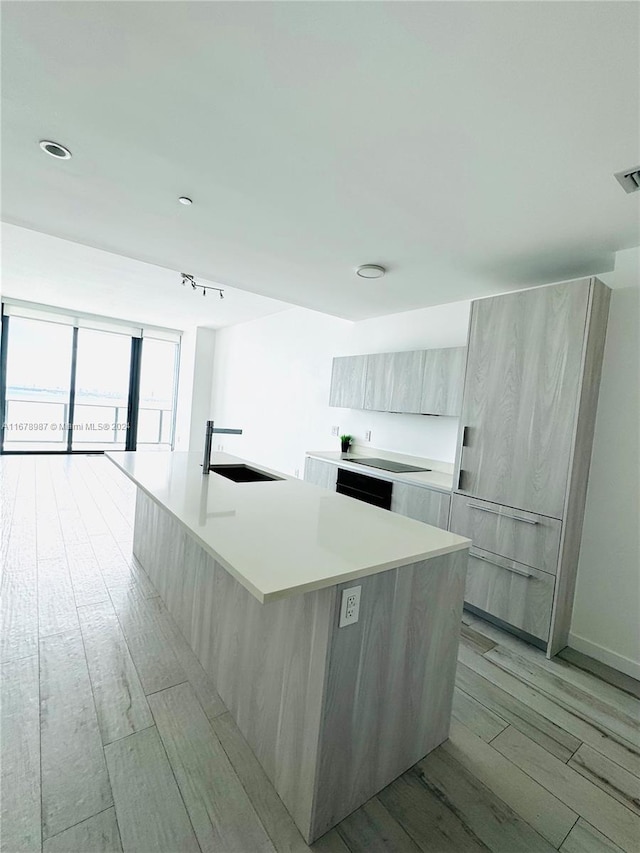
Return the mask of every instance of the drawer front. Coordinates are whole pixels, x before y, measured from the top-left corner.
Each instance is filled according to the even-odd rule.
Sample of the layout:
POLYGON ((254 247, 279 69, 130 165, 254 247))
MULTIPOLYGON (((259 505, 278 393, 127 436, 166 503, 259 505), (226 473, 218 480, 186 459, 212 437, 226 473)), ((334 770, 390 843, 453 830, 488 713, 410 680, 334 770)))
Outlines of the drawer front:
POLYGON ((465 592, 465 602, 486 612, 544 641, 548 641, 555 581, 553 576, 512 560, 507 560, 472 546, 470 551, 465 592))
POLYGON ((559 520, 502 506, 498 504, 455 493, 453 497, 450 530, 471 539, 476 547, 555 575, 557 570, 561 525, 559 520))
POLYGON ((337 476, 337 466, 331 463, 309 457, 305 458, 304 480, 319 486, 335 491, 337 476))
POLYGON ((450 495, 423 487, 418 487, 394 481, 391 504, 391 510, 397 513, 443 529, 447 529, 450 501, 450 495))

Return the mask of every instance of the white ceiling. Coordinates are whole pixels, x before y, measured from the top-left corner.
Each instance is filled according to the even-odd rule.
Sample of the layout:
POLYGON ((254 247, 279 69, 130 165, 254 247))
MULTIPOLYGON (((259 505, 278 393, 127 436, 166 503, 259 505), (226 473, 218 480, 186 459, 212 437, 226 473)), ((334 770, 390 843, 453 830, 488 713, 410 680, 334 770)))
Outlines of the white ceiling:
POLYGON ((242 322, 291 308, 288 304, 202 279, 196 281, 205 285, 224 287, 224 300, 216 292, 209 292, 204 298, 201 290, 195 291, 190 287, 182 287, 178 272, 34 231, 4 223, 2 227, 2 280, 0 290, 3 296, 140 323, 182 330, 197 326, 217 328, 242 322))
MULTIPOLYGON (((2 208, 5 221, 263 295, 356 320, 611 269, 615 251, 640 244, 638 195, 626 195, 611 175, 639 163, 640 4, 624 2, 98 2, 2 2, 2 208), (66 144, 74 153, 71 161, 56 161, 41 152, 37 143, 44 137, 66 144), (385 264, 390 273, 377 283, 356 279, 353 267, 368 262, 385 264), (187 209, 176 202, 183 193, 195 200, 187 209)), ((141 301, 155 298, 155 286, 136 278, 141 301)))

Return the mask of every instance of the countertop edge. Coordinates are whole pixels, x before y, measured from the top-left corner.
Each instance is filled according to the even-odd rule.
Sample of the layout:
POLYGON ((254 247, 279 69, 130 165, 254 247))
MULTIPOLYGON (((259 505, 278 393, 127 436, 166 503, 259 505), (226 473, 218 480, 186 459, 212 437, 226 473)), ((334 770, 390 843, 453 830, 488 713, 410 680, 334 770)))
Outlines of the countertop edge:
POLYGON ((409 558, 389 562, 344 574, 332 579, 325 579, 296 587, 292 587, 285 591, 279 591, 275 593, 264 593, 263 602, 275 601, 292 595, 332 588, 358 579, 408 566, 469 548, 473 544, 471 540, 461 537, 462 541, 458 544, 432 550, 427 553, 417 554, 409 558))

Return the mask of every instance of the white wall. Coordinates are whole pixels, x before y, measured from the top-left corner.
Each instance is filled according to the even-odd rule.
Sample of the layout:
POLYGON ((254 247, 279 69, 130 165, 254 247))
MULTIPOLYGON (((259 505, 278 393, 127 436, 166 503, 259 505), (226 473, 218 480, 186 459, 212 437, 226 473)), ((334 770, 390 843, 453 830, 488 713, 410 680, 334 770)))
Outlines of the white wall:
POLYGON ((570 639, 571 646, 640 679, 640 584, 639 513, 640 349, 640 249, 632 249, 617 253, 614 272, 599 276, 613 289, 607 333, 577 583, 570 639))
POLYGON ((193 380, 195 369, 196 328, 184 330, 181 337, 179 370, 178 375, 178 390, 176 404, 175 443, 175 449, 181 451, 187 451, 189 447, 193 385, 193 380))
POLYGON ((469 303, 465 302, 414 311, 353 323, 319 313, 299 308, 217 331, 213 381, 213 411, 216 422, 223 426, 244 428, 243 436, 236 438, 225 436, 222 444, 227 451, 292 474, 303 469, 305 450, 339 449, 339 440, 331 436, 331 426, 338 425, 341 433, 353 434, 357 443, 364 443, 365 430, 372 430, 372 447, 454 462, 457 419, 358 411, 328 407, 332 358, 337 355, 434 347, 466 345, 469 303))
POLYGON ((199 326, 195 331, 195 355, 192 382, 191 417, 189 428, 189 438, 188 449, 194 451, 202 451, 204 443, 205 427, 206 421, 212 417, 211 405, 212 387, 211 379, 213 371, 215 340, 215 330, 199 326))
MULTIPOLYGON (((222 436, 225 450, 289 473, 302 472, 305 449, 338 449, 338 441, 329 434, 334 423, 362 442, 365 429, 371 429, 373 447, 453 462, 458 419, 400 415, 329 408, 327 404, 333 355, 465 345, 470 302, 461 302, 354 323, 299 308, 216 332, 212 398, 212 413, 219 425, 245 428, 243 437, 222 436)), ((640 678, 638 511, 639 354, 639 249, 618 253, 614 272, 601 276, 613 290, 572 627, 570 645, 628 673, 640 678)))

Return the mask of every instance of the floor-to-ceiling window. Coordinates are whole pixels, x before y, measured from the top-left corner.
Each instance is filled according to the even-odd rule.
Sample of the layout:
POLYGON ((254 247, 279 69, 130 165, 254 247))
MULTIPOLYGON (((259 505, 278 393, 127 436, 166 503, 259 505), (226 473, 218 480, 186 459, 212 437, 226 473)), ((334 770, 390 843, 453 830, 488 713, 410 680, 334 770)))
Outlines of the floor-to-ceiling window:
POLYGON ((137 431, 137 444, 139 449, 169 449, 173 441, 175 414, 175 391, 177 383, 178 359, 178 345, 170 340, 154 339, 151 332, 143 340, 139 392, 138 426, 137 431))
POLYGON ((0 401, 2 424, 0 451, 5 452, 50 452, 122 450, 145 449, 171 449, 173 445, 179 349, 179 333, 151 328, 139 328, 85 315, 71 316, 41 307, 33 308, 17 302, 3 305, 0 356, 0 401))
POLYGON ((4 335, 9 345, 6 352, 6 394, 4 412, 4 450, 67 450, 68 433, 65 427, 69 420, 72 356, 74 331, 72 326, 24 318, 17 316, 4 323, 4 335))
POLYGON ((128 429, 128 408, 132 349, 130 336, 80 328, 78 335, 73 427, 72 432, 72 450, 104 450, 125 449, 128 429))

